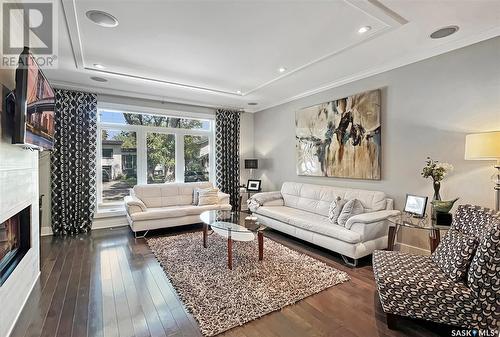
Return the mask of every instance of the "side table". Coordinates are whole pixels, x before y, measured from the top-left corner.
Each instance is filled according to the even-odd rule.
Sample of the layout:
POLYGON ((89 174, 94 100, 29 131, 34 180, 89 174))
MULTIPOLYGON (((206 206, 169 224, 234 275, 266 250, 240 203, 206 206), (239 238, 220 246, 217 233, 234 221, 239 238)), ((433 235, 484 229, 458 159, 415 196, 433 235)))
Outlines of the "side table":
POLYGON ((239 203, 239 207, 238 211, 242 212, 241 206, 242 208, 242 204, 243 194, 247 194, 247 201, 251 196, 253 194, 260 193, 261 191, 262 190, 256 191, 249 191, 245 188, 247 187, 240 187, 239 203))
POLYGON ((395 217, 390 217, 388 220, 391 224, 389 228, 388 239, 388 250, 393 250, 397 233, 401 227, 406 227, 416 229, 424 230, 428 231, 429 235, 429 244, 431 253, 433 253, 439 244, 440 242, 440 230, 447 230, 451 228, 448 226, 436 225, 435 220, 430 219, 426 218, 422 218, 422 219, 409 217, 402 215, 395 217))

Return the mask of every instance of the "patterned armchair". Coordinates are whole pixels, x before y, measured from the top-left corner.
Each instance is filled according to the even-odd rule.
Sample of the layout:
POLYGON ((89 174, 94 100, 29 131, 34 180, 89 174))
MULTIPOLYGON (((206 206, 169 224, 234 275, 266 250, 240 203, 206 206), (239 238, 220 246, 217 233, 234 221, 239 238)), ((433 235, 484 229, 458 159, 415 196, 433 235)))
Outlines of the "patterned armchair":
POLYGON ((500 214, 483 208, 469 205, 461 205, 457 210, 451 227, 432 256, 421 256, 392 251, 375 251, 373 255, 373 268, 382 307, 387 316, 389 328, 391 328, 393 315, 405 316, 432 321, 469 329, 500 330, 500 214), (468 249, 455 248, 462 245, 456 241, 457 235, 462 238, 466 237, 475 244, 468 249), (462 273, 457 273, 452 266, 459 259, 468 259, 462 273))

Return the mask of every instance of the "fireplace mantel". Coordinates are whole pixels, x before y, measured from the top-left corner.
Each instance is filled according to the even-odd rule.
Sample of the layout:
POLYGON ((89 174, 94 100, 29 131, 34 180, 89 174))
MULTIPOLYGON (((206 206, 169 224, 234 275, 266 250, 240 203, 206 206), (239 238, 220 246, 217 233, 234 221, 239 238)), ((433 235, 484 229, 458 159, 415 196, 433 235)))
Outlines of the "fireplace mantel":
MULTIPOLYGON (((31 219, 29 248, 19 263, 0 287, 0 303, 2 303, 0 325, 0 337, 8 337, 16 322, 17 318, 37 281, 40 273, 38 192, 39 179, 38 164, 38 153, 12 145, 6 125, 2 125, 0 118, 0 223, 31 205, 30 217, 31 219)), ((4 97, 6 87, 2 87, 1 97, 4 97)), ((2 75, 5 73, 0 72, 0 79, 4 84, 2 75)), ((2 105, 0 116, 4 111, 2 105)))

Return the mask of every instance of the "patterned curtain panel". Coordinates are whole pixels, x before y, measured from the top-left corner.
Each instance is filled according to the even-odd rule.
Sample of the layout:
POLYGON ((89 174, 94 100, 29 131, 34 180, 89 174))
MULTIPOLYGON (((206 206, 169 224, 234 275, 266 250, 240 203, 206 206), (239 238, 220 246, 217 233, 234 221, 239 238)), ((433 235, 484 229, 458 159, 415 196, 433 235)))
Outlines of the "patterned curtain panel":
POLYGON ((240 182, 239 171, 240 173, 239 165, 240 161, 239 156, 240 122, 240 112, 229 110, 219 109, 216 111, 215 126, 215 155, 216 183, 218 187, 222 192, 230 194, 230 200, 233 210, 237 210, 239 203, 239 186, 240 182))
POLYGON ((97 95, 88 93, 63 90, 55 90, 56 98, 55 127, 55 138, 54 147, 51 157, 51 174, 52 230, 55 235, 72 235, 90 231, 96 206, 96 171, 97 119, 97 95))

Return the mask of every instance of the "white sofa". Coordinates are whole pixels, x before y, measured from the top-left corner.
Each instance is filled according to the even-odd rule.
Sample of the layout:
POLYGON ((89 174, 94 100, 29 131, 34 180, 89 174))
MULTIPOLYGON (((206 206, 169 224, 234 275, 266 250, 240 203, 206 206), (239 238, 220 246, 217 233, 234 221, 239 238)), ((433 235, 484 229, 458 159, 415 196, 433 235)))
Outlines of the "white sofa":
POLYGON ((265 192, 254 195, 248 203, 250 211, 257 217, 259 222, 266 226, 317 245, 341 254, 347 264, 356 266, 358 259, 370 254, 375 250, 387 248, 388 223, 386 218, 399 214, 399 211, 393 210, 393 200, 386 197, 384 192, 343 188, 290 182, 284 182, 280 192, 265 192), (348 200, 355 199, 361 200, 365 213, 353 216, 347 220, 346 227, 331 223, 328 217, 330 205, 338 197, 348 200))
POLYGON ((208 182, 196 182, 194 183, 171 183, 159 184, 137 185, 131 190, 130 195, 124 198, 126 209, 128 222, 133 232, 148 231, 148 230, 196 223, 200 223, 200 215, 203 211, 210 210, 231 210, 229 198, 229 194, 219 192, 219 199, 217 204, 200 206, 193 205, 193 192, 195 188, 209 188, 214 186, 208 182))

